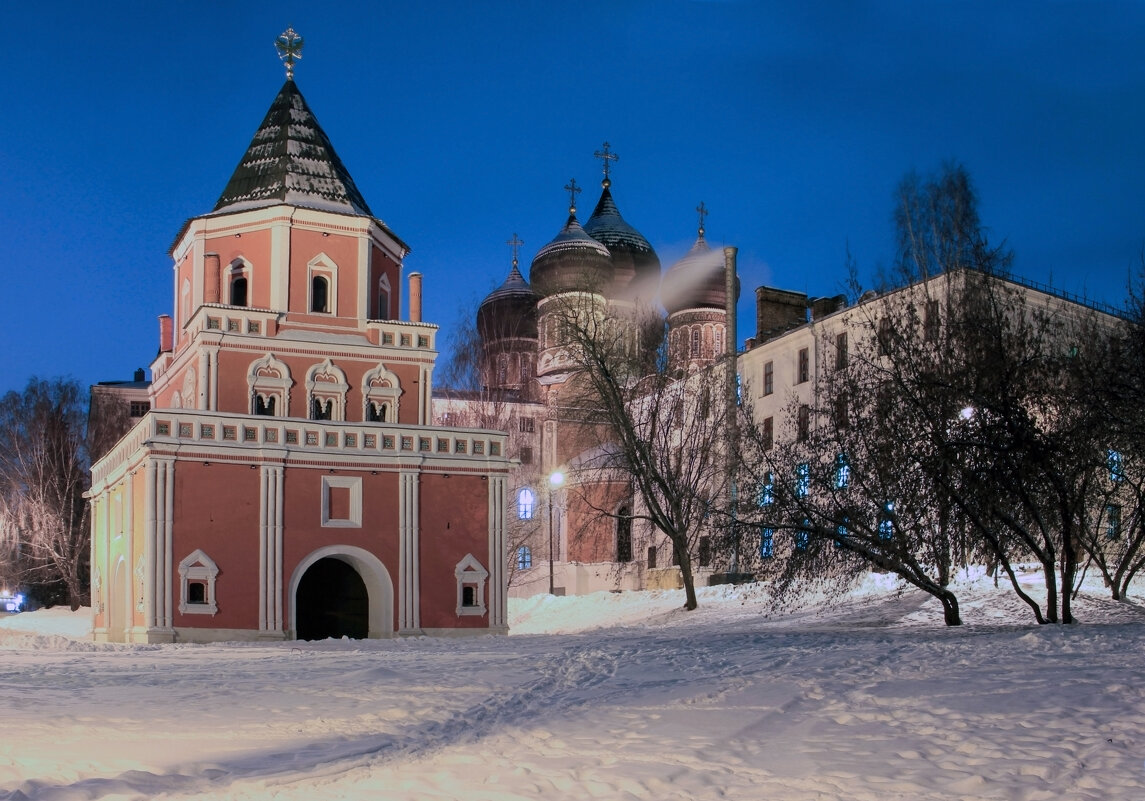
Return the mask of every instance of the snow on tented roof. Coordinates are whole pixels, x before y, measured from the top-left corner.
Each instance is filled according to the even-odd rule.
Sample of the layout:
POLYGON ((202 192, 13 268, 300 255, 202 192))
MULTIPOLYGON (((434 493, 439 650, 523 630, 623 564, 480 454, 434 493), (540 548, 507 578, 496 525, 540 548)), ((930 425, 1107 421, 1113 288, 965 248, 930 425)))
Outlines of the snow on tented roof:
POLYGON ((213 211, 240 211, 283 203, 326 211, 373 216, 367 204, 293 80, 288 79, 276 97, 215 206, 213 211))

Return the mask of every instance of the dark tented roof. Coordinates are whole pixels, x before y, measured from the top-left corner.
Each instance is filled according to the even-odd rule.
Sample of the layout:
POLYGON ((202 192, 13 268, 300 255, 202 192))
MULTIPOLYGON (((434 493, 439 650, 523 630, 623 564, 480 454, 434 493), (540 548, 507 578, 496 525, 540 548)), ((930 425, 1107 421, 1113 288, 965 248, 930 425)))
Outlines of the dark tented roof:
POLYGON ((278 94, 218 201, 213 211, 238 211, 283 203, 322 210, 374 217, 372 213, 293 80, 288 79, 278 94))

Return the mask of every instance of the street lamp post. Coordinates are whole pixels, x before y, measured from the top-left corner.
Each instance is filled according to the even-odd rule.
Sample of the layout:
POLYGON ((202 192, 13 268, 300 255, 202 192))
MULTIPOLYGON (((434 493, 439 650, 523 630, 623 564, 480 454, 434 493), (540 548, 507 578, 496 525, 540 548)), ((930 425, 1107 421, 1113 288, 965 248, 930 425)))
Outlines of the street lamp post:
POLYGON ((554 529, 553 506, 553 492, 564 483, 564 475, 559 471, 555 471, 549 476, 548 499, 548 522, 549 534, 548 551, 549 573, 549 594, 554 595, 555 586, 554 577, 554 529))

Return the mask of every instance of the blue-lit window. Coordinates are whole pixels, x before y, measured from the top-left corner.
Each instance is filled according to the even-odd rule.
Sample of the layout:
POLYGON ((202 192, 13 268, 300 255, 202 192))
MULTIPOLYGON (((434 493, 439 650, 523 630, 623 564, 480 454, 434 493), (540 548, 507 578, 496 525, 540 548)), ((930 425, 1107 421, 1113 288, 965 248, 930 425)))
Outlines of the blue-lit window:
POLYGON ((1119 538, 1121 534, 1121 506, 1116 504, 1110 504, 1105 507, 1106 527, 1106 535, 1108 539, 1115 540, 1119 538))
POLYGON ((773 504, 775 500, 774 485, 774 475, 770 472, 765 474, 763 483, 760 484, 757 499, 757 503, 759 507, 764 507, 773 504))
POLYGON ((842 541, 846 539, 849 535, 849 517, 844 515, 836 528, 835 543, 834 543, 836 547, 842 547, 842 541))
POLYGON ((841 453, 836 456, 835 465, 835 488, 841 490, 849 487, 851 473, 851 469, 846 455, 841 453))
POLYGON ((1107 460, 1111 481, 1118 482, 1124 480, 1123 465, 1123 457, 1120 451, 1109 449, 1107 453, 1107 460))
POLYGON ((810 469, 808 463, 802 463, 797 466, 796 472, 795 495, 799 498, 803 498, 807 496, 810 488, 810 469))
POLYGON ((810 537, 810 528, 811 524, 809 519, 804 518, 795 533, 795 538, 794 542, 796 550, 801 551, 805 551, 808 549, 810 537))
POLYGON ((533 491, 527 487, 521 489, 518 494, 518 518, 524 520, 533 518, 535 511, 535 495, 533 491))
POLYGON ((521 546, 517 548, 516 555, 517 569, 527 569, 532 567, 532 560, 531 549, 527 546, 521 546))
POLYGON ((889 501, 884 504, 882 512, 879 519, 878 528, 879 539, 888 540, 893 538, 894 534, 894 523, 893 518, 895 505, 893 501, 889 501))
POLYGON ((764 527, 760 529, 760 541, 759 554, 762 559, 767 559, 774 556, 774 529, 769 527, 764 527))

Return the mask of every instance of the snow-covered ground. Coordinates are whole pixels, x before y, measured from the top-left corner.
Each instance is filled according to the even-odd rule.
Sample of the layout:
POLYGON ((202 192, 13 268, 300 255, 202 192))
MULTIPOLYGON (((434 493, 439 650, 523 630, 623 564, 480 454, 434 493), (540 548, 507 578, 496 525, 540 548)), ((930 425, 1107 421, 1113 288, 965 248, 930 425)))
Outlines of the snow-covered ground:
POLYGON ((87 643, 87 614, 47 610, 0 619, 0 798, 23 799, 544 799, 896 799, 1145 799, 1145 612, 1139 604, 1116 604, 1095 584, 1078 599, 1080 626, 1039 628, 1013 595, 983 579, 965 580, 959 588, 967 626, 946 629, 938 606, 916 592, 896 593, 887 578, 873 577, 843 602, 777 612, 762 586, 705 588, 697 612, 684 613, 680 592, 630 593, 511 601, 512 637, 257 644, 128 646, 87 643))

